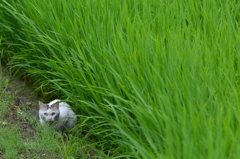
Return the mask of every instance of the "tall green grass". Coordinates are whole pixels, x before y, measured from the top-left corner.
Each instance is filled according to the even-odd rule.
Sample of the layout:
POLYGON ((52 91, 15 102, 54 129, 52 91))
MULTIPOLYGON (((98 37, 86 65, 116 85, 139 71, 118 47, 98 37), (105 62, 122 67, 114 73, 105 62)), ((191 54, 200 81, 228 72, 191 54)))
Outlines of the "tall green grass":
POLYGON ((59 97, 70 100, 80 118, 79 126, 83 126, 86 131, 97 138, 98 145, 104 149, 106 154, 112 157, 157 158, 236 158, 240 155, 239 132, 239 70, 240 36, 239 25, 240 15, 239 10, 240 4, 237 0, 227 1, 202 0, 198 1, 183 0, 179 1, 152 0, 148 1, 138 0, 106 1, 108 0, 68 1, 64 0, 58 1, 37 0, 27 1, 1 0, 1 11, 2 9, 0 28, 4 39, 3 44, 7 50, 6 55, 2 60, 8 61, 9 67, 18 75, 27 76, 39 92, 47 98, 59 97))

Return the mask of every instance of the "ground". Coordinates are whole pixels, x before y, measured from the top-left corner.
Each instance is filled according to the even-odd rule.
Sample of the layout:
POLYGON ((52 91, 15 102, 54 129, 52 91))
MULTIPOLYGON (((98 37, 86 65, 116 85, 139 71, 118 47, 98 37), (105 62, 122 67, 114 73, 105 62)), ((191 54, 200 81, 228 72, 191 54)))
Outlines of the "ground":
MULTIPOLYGON (((16 123, 17 120, 20 120, 16 114, 16 113, 20 114, 24 112, 22 111, 28 111, 26 112, 32 115, 30 116, 36 116, 37 118, 37 112, 38 106, 37 108, 37 103, 40 99, 40 97, 34 94, 32 89, 26 86, 24 81, 20 79, 16 78, 13 78, 8 72, 5 67, 2 67, 2 74, 3 88, 2 93, 3 93, 12 97, 12 103, 9 104, 7 108, 7 112, 4 118, 8 123, 12 123, 12 124, 16 123)), ((28 133, 34 131, 34 130, 27 121, 23 121, 18 123, 22 125, 20 126, 27 135, 28 133)))
POLYGON ((0 158, 59 158, 63 158, 57 149, 57 139, 54 141, 46 142, 43 140, 49 139, 49 134, 48 137, 44 137, 43 132, 39 131, 37 114, 38 110, 37 102, 41 99, 39 96, 33 94, 33 90, 25 85, 24 81, 17 78, 13 78, 8 72, 5 67, 1 66, 0 78, 1 82, 0 87, 0 132, 0 158), (47 149, 51 143, 56 146, 47 150, 47 149))
POLYGON ((1 66, 0 71, 0 140, 0 158, 8 159, 9 158, 47 158, 55 159, 68 158, 81 158, 85 159, 97 158, 101 158, 92 148, 86 147, 93 141, 80 133, 81 136, 77 135, 67 134, 60 134, 50 129, 43 129, 38 120, 38 102, 41 98, 35 94, 33 90, 25 84, 23 80, 16 78, 14 78, 10 75, 5 67, 1 66))

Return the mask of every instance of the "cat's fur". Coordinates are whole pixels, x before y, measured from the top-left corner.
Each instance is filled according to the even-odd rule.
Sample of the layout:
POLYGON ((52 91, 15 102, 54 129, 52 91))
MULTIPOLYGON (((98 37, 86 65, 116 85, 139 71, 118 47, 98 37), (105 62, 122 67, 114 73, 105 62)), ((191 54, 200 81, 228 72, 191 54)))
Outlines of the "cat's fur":
POLYGON ((39 102, 39 117, 41 125, 43 125, 43 126, 47 124, 54 125, 52 126, 56 129, 54 130, 62 130, 74 127, 76 123, 77 119, 74 112, 72 110, 68 104, 64 102, 60 102, 60 100, 56 99, 47 104, 45 104, 40 101, 39 102))

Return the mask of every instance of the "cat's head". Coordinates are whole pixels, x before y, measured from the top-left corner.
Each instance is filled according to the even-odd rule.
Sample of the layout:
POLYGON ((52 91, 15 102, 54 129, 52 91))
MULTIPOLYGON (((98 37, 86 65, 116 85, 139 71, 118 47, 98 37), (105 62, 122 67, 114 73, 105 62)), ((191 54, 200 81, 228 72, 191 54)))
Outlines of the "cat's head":
POLYGON ((59 103, 56 103, 51 105, 42 103, 43 102, 39 101, 39 118, 40 118, 45 121, 48 122, 52 123, 53 122, 57 120, 58 120, 60 112, 59 111, 59 103))

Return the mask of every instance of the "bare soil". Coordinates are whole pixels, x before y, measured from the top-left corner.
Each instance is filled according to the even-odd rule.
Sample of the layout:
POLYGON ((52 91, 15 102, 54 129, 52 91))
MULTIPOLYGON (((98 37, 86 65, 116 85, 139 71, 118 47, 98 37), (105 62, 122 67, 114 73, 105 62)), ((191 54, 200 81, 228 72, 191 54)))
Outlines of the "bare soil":
POLYGON ((24 119, 19 118, 19 114, 18 116, 17 113, 21 113, 23 112, 29 114, 33 116, 37 117, 38 112, 38 108, 37 103, 40 99, 40 97, 34 94, 32 89, 26 85, 24 81, 20 79, 12 77, 4 66, 2 66, 2 76, 3 80, 10 80, 10 82, 5 89, 3 93, 10 95, 13 95, 13 103, 9 104, 7 108, 7 112, 4 118, 7 123, 13 125, 11 124, 19 125, 19 128, 21 128, 23 133, 25 137, 29 137, 34 135, 35 131, 33 127, 31 125, 26 118, 24 119))

